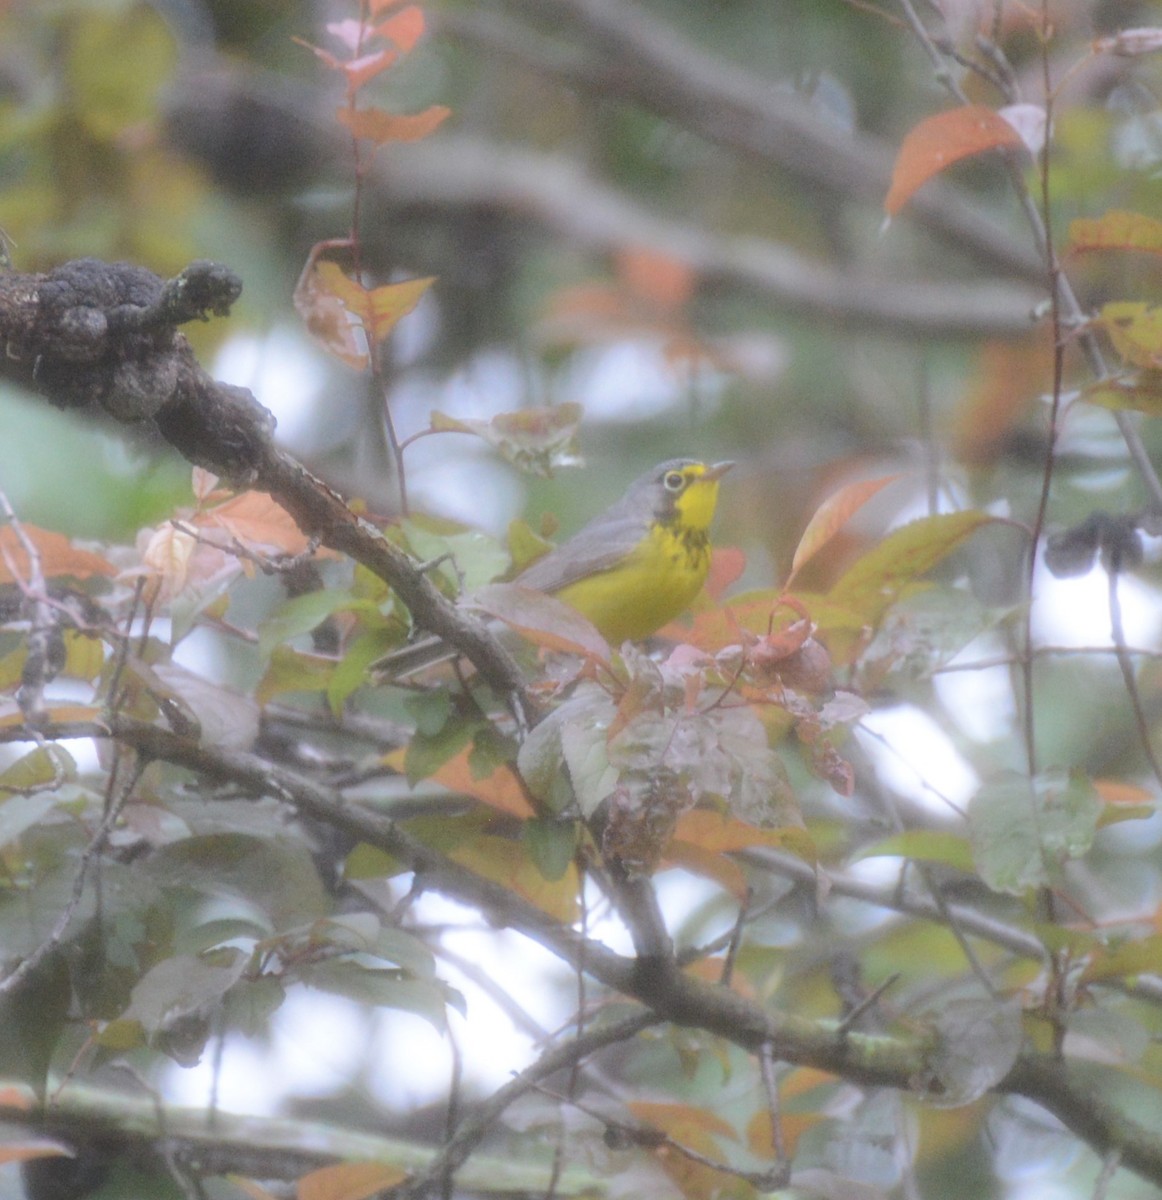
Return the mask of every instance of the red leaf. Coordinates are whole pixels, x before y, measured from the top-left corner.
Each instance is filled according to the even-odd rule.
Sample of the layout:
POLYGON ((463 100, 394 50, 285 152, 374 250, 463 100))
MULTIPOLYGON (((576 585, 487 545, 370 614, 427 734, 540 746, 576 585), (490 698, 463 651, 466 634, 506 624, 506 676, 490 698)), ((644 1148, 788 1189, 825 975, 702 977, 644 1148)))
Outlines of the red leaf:
POLYGON ((450 108, 436 104, 418 114, 396 115, 379 108, 355 109, 344 107, 337 111, 336 117, 354 136, 371 142, 379 147, 390 142, 413 142, 422 139, 435 130, 450 114, 450 108))
POLYGON ((376 32, 397 45, 405 53, 411 51, 424 33, 425 21, 422 9, 413 5, 401 10, 378 27, 376 32))
POLYGON ((898 474, 875 479, 856 482, 845 486, 824 501, 813 515, 797 546, 793 559, 791 572, 786 583, 788 587, 802 566, 830 540, 855 512, 883 488, 898 479, 898 474))
POLYGON ((930 116, 913 128, 904 139, 896 160, 891 185, 885 201, 885 211, 893 217, 923 184, 950 165, 966 157, 991 149, 1025 146, 1022 137, 1005 119, 986 106, 971 105, 930 116))
MULTIPOLYGON (((45 578, 69 576, 79 579, 86 579, 94 575, 113 576, 117 571, 110 563, 97 554, 74 547, 64 535, 24 523, 21 527, 25 536, 38 552, 40 570, 45 578)), ((30 566, 28 552, 12 526, 0 527, 0 583, 13 583, 15 574, 23 582, 28 582, 30 566)))
POLYGON ((609 662, 611 649, 593 625, 577 611, 554 597, 514 583, 490 584, 476 590, 471 597, 471 605, 510 625, 535 644, 549 649, 596 658, 603 662, 609 662))
POLYGON ((722 547, 713 549, 710 570, 703 590, 705 595, 712 601, 716 603, 720 601, 726 590, 741 577, 746 566, 746 554, 738 547, 722 547))

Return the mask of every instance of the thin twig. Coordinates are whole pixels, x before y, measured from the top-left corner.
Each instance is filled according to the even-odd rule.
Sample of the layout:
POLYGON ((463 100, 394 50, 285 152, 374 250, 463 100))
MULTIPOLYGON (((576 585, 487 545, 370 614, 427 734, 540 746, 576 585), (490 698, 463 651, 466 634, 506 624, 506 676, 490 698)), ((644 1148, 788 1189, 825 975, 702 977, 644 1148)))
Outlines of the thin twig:
POLYGON ((1143 707, 1132 662, 1125 650, 1125 637, 1118 589, 1119 565, 1116 561, 1107 566, 1108 588, 1108 598, 1112 637, 1125 688, 1129 697, 1141 744, 1156 780, 1162 785, 1162 768, 1154 751, 1150 726, 1143 707))
POLYGON ((552 1049, 502 1087, 461 1122, 455 1133, 426 1168, 394 1194, 402 1199, 417 1200, 427 1194, 434 1182, 456 1171, 489 1133, 501 1115, 511 1104, 557 1072, 607 1046, 630 1040, 645 1029, 663 1022, 653 1011, 643 1010, 601 1028, 590 1028, 585 1034, 552 1049))
POLYGON ((103 849, 110 833, 147 766, 146 760, 139 757, 129 778, 117 798, 109 803, 102 819, 82 854, 70 897, 44 941, 6 977, 0 981, 0 996, 16 990, 60 944, 81 902, 89 871, 103 849))
POLYGON ((789 1182, 790 1163, 787 1157, 785 1140, 781 1120, 781 1109, 777 1081, 775 1077, 772 1050, 769 1043, 764 1043, 758 1054, 761 1076, 767 1101, 768 1111, 771 1122, 771 1140, 777 1167, 781 1167, 781 1182, 776 1186, 783 1187, 789 1182))
POLYGON ((876 1004, 883 994, 891 988, 901 977, 901 971, 892 973, 871 992, 851 1008, 843 1017, 839 1023, 837 1031, 840 1036, 844 1035, 854 1027, 863 1015, 876 1004))

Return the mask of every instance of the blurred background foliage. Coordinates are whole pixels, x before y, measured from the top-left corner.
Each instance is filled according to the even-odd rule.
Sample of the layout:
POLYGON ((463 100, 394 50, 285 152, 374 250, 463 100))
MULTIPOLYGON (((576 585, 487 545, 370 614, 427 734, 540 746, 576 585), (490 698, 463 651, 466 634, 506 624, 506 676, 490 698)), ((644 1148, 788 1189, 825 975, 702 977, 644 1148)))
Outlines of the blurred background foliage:
MULTIPOLYGON (((373 99, 401 112, 447 103, 454 115, 436 137, 379 155, 364 204, 365 257, 374 277, 438 274, 438 288, 396 340, 388 401, 404 434, 425 426, 432 407, 474 417, 531 403, 585 402, 584 448, 591 468, 529 495, 482 447, 452 435, 418 443, 408 454, 420 506, 502 525, 516 510, 551 503, 573 522, 651 462, 680 451, 742 460, 723 514, 727 537, 751 548, 756 582, 784 569, 798 533, 823 495, 848 476, 903 466, 916 482, 875 508, 873 522, 923 502, 925 472, 961 495, 1006 496, 1023 513, 1034 493, 1044 428, 1033 400, 1046 383, 1044 343, 1024 340, 1042 280, 1018 207, 997 164, 982 159, 932 187, 885 231, 881 205, 895 144, 919 117, 946 104, 932 73, 895 12, 833 0, 670 2, 640 6, 512 0, 485 5, 446 1, 425 6, 432 33, 400 67, 372 84, 373 99), (622 20, 656 58, 617 34, 622 20)), ((190 331, 203 355, 234 346, 220 362, 279 414, 296 450, 339 487, 388 512, 396 498, 382 436, 381 403, 361 378, 322 360, 301 338, 288 299, 309 245, 350 227, 350 145, 333 119, 336 84, 294 37, 323 42, 322 23, 346 11, 325 3, 64 1, 5 4, 0 12, 0 220, 21 269, 38 269, 80 254, 132 259, 169 275, 195 256, 221 259, 243 275, 247 289, 231 320, 190 331)), ((127 535, 181 487, 180 474, 143 444, 133 465, 9 398, 0 464, 25 516, 79 532, 127 535), (52 497, 62 458, 77 458, 88 502, 68 517, 52 497)), ((1153 64, 1105 57, 1074 71, 1058 107, 1054 194, 1057 217, 1149 204, 1154 176, 1153 64)), ((1065 70, 1100 30, 1148 21, 1150 3, 1056 3, 1053 55, 1065 70)), ((1156 286, 1156 265, 1101 259, 1085 280, 1099 296, 1156 286)), ((1036 38, 1015 18, 1006 46, 1031 98, 1038 96, 1036 38)), ((1084 430, 1083 456, 1118 454, 1103 417, 1084 430)), ((815 570, 833 573, 853 547, 839 543, 815 570)), ((970 73, 966 85, 987 103, 997 101, 970 73)))

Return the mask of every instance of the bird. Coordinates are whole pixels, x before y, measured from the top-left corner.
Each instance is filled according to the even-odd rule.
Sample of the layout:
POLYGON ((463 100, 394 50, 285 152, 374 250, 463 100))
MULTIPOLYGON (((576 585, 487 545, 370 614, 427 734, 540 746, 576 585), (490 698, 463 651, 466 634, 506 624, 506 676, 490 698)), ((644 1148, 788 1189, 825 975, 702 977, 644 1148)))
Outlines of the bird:
MULTIPOLYGON (((557 598, 586 617, 611 646, 647 638, 685 610, 703 588, 711 563, 710 527, 717 507, 720 479, 735 465, 731 460, 708 464, 693 458, 676 458, 660 463, 634 481, 620 499, 565 541, 530 564, 512 582, 557 598)), ((426 638, 381 658, 373 668, 378 679, 400 678, 453 655, 439 639, 426 638)))

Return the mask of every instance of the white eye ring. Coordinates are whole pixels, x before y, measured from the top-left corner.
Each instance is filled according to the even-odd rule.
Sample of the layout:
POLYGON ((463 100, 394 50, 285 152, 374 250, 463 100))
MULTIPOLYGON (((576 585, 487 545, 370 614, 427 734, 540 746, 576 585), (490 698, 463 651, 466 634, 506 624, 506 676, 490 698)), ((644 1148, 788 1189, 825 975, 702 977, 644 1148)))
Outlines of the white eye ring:
POLYGON ((671 471, 666 473, 663 480, 663 484, 668 491, 675 492, 681 491, 685 484, 685 476, 679 471, 671 471))

